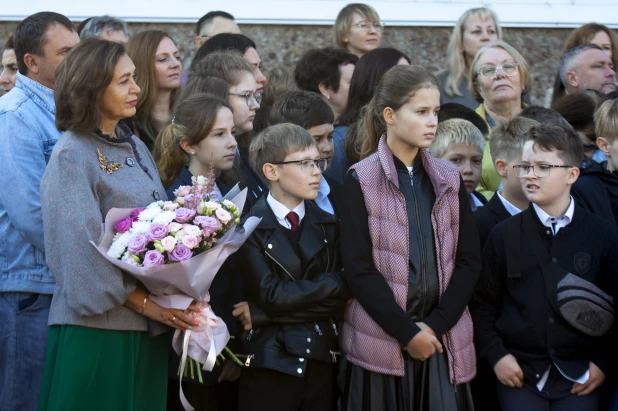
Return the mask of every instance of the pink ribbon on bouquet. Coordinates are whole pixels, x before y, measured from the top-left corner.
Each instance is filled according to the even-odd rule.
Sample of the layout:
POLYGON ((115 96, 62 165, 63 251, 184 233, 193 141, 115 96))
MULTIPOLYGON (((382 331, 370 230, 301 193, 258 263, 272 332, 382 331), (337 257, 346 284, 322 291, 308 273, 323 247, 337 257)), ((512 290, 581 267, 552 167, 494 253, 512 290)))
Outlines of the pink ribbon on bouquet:
POLYGON ((206 371, 212 371, 216 362, 216 358, 223 350, 229 341, 230 337, 227 327, 221 318, 216 315, 208 303, 209 299, 209 295, 207 295, 205 300, 198 303, 198 307, 201 309, 201 313, 191 313, 191 315, 200 325, 191 330, 182 331, 176 329, 173 339, 172 344, 177 354, 181 356, 179 385, 180 391, 180 400, 186 410, 194 410, 186 398, 182 389, 182 380, 188 356, 199 362, 204 364, 202 369, 206 371), (182 333, 182 342, 179 340, 182 333))

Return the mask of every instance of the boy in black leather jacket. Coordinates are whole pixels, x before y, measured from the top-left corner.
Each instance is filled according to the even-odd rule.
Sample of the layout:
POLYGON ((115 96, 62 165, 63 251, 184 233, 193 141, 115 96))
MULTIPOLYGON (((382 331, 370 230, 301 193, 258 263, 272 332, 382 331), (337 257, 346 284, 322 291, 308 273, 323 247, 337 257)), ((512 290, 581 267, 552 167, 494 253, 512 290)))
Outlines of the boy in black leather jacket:
POLYGON ((321 158, 313 137, 301 127, 290 124, 279 124, 266 129, 255 138, 250 147, 250 162, 253 169, 259 173, 270 189, 270 194, 260 197, 248 215, 263 218, 250 238, 236 254, 236 261, 243 278, 243 286, 251 311, 252 330, 243 337, 243 348, 247 356, 246 367, 241 376, 239 396, 239 410, 313 410, 326 411, 335 409, 335 393, 336 354, 339 350, 338 341, 337 317, 342 316, 348 294, 340 274, 341 268, 338 225, 335 216, 319 209, 312 200, 316 198, 322 172, 325 168, 325 160, 321 158))

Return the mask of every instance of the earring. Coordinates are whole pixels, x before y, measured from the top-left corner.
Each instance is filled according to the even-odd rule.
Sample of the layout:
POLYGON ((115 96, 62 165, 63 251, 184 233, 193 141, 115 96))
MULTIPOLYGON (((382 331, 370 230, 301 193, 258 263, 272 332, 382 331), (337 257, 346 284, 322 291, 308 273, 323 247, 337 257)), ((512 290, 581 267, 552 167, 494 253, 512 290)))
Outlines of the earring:
POLYGON ((330 95, 329 96, 328 94, 327 99, 330 100, 330 95))

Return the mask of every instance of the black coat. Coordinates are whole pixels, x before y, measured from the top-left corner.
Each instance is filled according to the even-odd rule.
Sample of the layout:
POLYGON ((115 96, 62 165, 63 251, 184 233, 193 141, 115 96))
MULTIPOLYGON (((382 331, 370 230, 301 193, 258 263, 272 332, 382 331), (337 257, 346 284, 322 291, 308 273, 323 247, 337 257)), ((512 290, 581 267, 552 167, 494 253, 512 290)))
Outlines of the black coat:
POLYGON ((496 192, 492 197, 487 204, 482 207, 477 208, 473 213, 476 220, 481 247, 481 251, 484 247, 487 239, 492 228, 502 221, 507 219, 512 216, 506 209, 496 192))
POLYGON ((550 303, 541 266, 524 230, 520 227, 520 278, 509 278, 507 274, 508 233, 509 223, 513 219, 530 218, 544 241, 554 264, 593 283, 610 295, 617 296, 618 236, 615 229, 601 218, 594 215, 576 205, 572 222, 553 236, 552 231, 543 225, 532 207, 513 217, 496 225, 488 237, 483 254, 483 271, 471 306, 479 354, 493 366, 503 357, 510 353, 516 357, 528 383, 537 384, 544 373, 553 362, 571 378, 579 378, 588 368, 588 363, 593 362, 607 375, 611 358, 610 335, 591 337, 579 332, 565 321, 550 303))
POLYGON ((582 169, 580 176, 573 186, 571 194, 578 204, 589 211, 612 222, 614 225, 618 224, 618 175, 607 170, 603 165, 594 162, 589 167, 582 169))
POLYGON ((267 195, 262 195, 247 215, 261 217, 262 221, 250 237, 236 254, 236 261, 243 278, 244 292, 252 308, 253 330, 242 338, 243 350, 249 357, 247 363, 250 367, 271 369, 297 376, 304 376, 307 358, 330 363, 334 361, 334 352, 338 351, 336 319, 342 316, 346 301, 349 296, 340 273, 341 269, 338 226, 336 217, 322 210, 310 201, 305 201, 306 213, 301 223, 298 243, 291 241, 290 236, 291 231, 280 225, 267 201, 267 195))

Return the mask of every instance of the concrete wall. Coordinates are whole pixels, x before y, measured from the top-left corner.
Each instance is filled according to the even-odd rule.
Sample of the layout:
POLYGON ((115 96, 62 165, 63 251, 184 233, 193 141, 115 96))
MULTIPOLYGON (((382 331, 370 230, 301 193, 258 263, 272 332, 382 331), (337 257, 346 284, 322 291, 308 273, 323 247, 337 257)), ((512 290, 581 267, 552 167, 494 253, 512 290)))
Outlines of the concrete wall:
MULTIPOLYGON (((241 30, 256 42, 266 72, 276 64, 284 64, 293 68, 297 59, 309 48, 329 46, 333 44, 330 26, 274 25, 241 25, 241 30)), ((504 33, 505 40, 520 51, 530 65, 533 83, 531 97, 534 104, 543 105, 546 91, 553 83, 554 77, 558 69, 558 63, 563 42, 571 29, 515 28, 505 28, 504 33)), ((453 28, 431 27, 386 27, 383 44, 400 49, 409 55, 413 62, 436 72, 445 67, 446 50, 450 33, 453 28)), ((150 29, 165 30, 175 39, 183 57, 183 64, 187 69, 195 51, 193 39, 195 29, 193 24, 162 24, 131 23, 129 28, 134 32, 150 29)), ((16 28, 17 22, 0 22, 0 48, 8 33, 16 28)))

